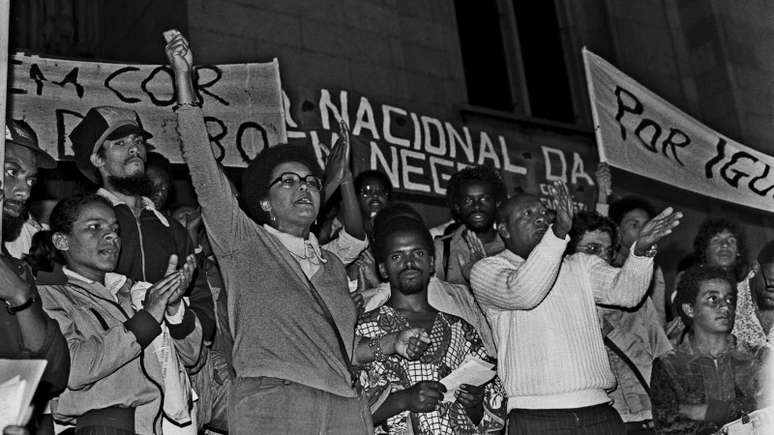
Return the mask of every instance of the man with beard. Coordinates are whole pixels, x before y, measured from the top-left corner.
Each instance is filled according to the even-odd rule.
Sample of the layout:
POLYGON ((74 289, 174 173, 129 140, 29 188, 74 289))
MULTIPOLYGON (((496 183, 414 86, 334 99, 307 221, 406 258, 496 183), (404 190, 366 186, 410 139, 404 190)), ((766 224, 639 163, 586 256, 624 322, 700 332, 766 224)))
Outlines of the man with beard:
POLYGON ((572 199, 565 184, 558 181, 552 187, 556 213, 550 213, 536 196, 523 194, 512 197, 498 209, 498 229, 507 249, 497 255, 483 259, 474 265, 471 272, 471 287, 492 328, 498 352, 498 372, 505 386, 508 402, 510 434, 548 433, 561 428, 572 428, 579 433, 619 434, 625 432, 624 425, 605 392, 616 384, 604 346, 595 304, 631 307, 639 302, 647 289, 652 273, 655 243, 670 233, 683 215, 668 208, 644 225, 623 266, 617 269, 596 255, 564 255, 574 214, 572 199))
MULTIPOLYGON (((145 141, 153 136, 143 128, 135 111, 116 107, 102 106, 90 109, 84 118, 73 130, 70 135, 78 168, 91 181, 100 186, 97 193, 112 203, 121 229, 122 248, 115 272, 126 276, 134 280, 154 283, 163 278, 171 255, 176 255, 180 266, 193 259, 194 246, 186 230, 175 219, 169 219, 160 212, 149 197, 153 192, 153 185, 146 173, 146 154, 150 146, 145 141)), ((201 274, 196 272, 193 285, 188 292, 191 310, 185 310, 185 322, 193 322, 195 317, 201 322, 204 340, 211 340, 215 329, 214 309, 211 294, 201 274)))
MULTIPOLYGON (((38 433, 53 433, 53 422, 49 416, 41 421, 40 412, 50 398, 64 390, 67 382, 70 362, 67 346, 56 322, 49 318, 42 309, 31 272, 25 264, 4 252, 0 259, 0 298, 4 303, 0 313, 0 358, 19 359, 46 359, 47 364, 34 400, 36 408, 31 428, 38 433)), ((14 240, 27 218, 27 203, 36 180, 38 168, 53 168, 57 166, 53 158, 39 148, 35 134, 25 122, 7 119, 5 134, 5 154, 3 188, 5 199, 3 203, 3 240, 14 240)))
POLYGON ((470 269, 475 262, 487 256, 496 254, 504 249, 504 244, 494 226, 495 211, 500 202, 506 198, 507 190, 499 175, 490 168, 483 166, 467 167, 456 173, 450 178, 447 189, 447 200, 453 216, 463 224, 454 232, 435 241, 435 263, 436 275, 439 279, 456 284, 468 284, 470 269))
MULTIPOLYGON (((23 186, 19 183, 15 184, 20 188, 13 192, 9 191, 9 196, 5 199, 2 231, 3 245, 7 254, 15 258, 20 259, 29 252, 33 235, 45 228, 30 215, 28 200, 31 188, 36 180, 37 169, 28 177, 31 181, 23 186)), ((56 161, 38 148, 36 135, 29 125, 23 121, 9 119, 6 132, 6 142, 14 145, 5 148, 13 161, 18 161, 17 151, 22 150, 16 146, 29 147, 32 143, 38 155, 37 165, 41 168, 52 169, 56 167, 56 161)), ((15 180, 19 177, 19 169, 17 164, 9 174, 10 169, 6 169, 6 177, 15 180)))
POLYGON ((484 344, 473 326, 457 316, 441 311, 428 300, 428 288, 434 269, 432 237, 418 214, 408 206, 395 205, 386 207, 377 218, 374 229, 374 246, 380 274, 389 282, 391 296, 384 305, 360 317, 356 333, 374 340, 384 335, 407 328, 421 328, 429 332, 431 341, 425 354, 418 361, 409 361, 398 356, 380 356, 366 367, 360 378, 370 402, 375 426, 381 426, 388 433, 427 433, 440 434, 463 433, 485 433, 503 428, 504 415, 496 405, 502 404, 501 385, 496 381, 480 386, 463 384, 453 397, 444 398, 445 387, 439 381, 469 357, 488 359, 484 344))

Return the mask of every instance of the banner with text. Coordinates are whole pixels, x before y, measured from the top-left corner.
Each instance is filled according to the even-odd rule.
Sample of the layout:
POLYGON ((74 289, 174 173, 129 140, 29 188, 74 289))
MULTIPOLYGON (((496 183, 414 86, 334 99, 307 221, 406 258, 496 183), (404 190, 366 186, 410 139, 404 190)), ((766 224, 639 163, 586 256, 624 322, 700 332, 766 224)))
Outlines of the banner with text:
POLYGON ((598 56, 584 48, 583 55, 600 159, 618 168, 707 196, 763 210, 774 211, 774 174, 770 174, 774 158, 738 143, 714 131, 678 109, 617 69, 598 56))
POLYGON ((461 125, 392 105, 379 102, 355 92, 341 89, 325 89, 313 90, 292 88, 285 102, 289 142, 312 145, 321 164, 325 160, 337 138, 339 121, 343 120, 350 126, 353 160, 357 170, 376 169, 386 174, 399 192, 439 198, 446 194, 446 186, 451 175, 463 167, 474 165, 488 165, 501 174, 511 193, 516 189, 546 196, 551 181, 561 179, 569 184, 581 209, 592 201, 595 183, 593 177, 597 162, 592 144, 585 135, 575 135, 534 127, 519 129, 514 122, 503 128, 492 128, 485 123, 477 128, 471 125, 461 125))
MULTIPOLYGON (((72 158, 73 154, 68 135, 91 107, 109 105, 125 107, 137 111, 145 128, 155 136, 149 141, 175 164, 181 162, 176 129, 176 116, 171 109, 175 102, 171 70, 167 65, 150 65, 88 62, 15 54, 10 60, 12 68, 8 92, 11 103, 11 117, 25 120, 36 131, 41 146, 60 161, 72 158)), ((272 62, 222 65, 204 65, 196 67, 197 77, 196 90, 204 104, 206 120, 215 154, 224 165, 242 167, 266 146, 287 141, 278 63, 276 59, 272 62)))

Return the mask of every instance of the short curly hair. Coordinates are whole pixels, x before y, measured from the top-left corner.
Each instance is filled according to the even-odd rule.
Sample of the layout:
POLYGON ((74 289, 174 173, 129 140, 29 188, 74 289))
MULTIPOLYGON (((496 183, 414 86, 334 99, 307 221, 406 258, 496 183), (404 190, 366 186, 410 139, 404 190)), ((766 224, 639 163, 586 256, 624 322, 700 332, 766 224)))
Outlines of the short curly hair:
POLYGON ((420 214, 412 207, 406 204, 400 203, 394 203, 387 206, 376 215, 374 219, 374 254, 378 262, 384 262, 387 254, 385 251, 387 237, 396 232, 406 230, 414 230, 418 232, 432 254, 434 245, 432 237, 420 214))
POLYGON ((492 188, 496 203, 501 204, 507 197, 507 189, 500 175, 491 168, 487 166, 479 165, 464 168, 451 176, 447 185, 447 203, 450 209, 454 210, 457 201, 460 197, 463 184, 468 181, 479 181, 490 184, 492 188))
POLYGON ((306 146, 300 145, 280 144, 266 148, 253 159, 243 173, 242 180, 241 198, 245 209, 250 217, 259 224, 269 223, 269 214, 260 207, 260 201, 267 198, 273 170, 278 165, 288 162, 297 162, 306 166, 313 175, 322 178, 323 172, 311 150, 306 146))
POLYGON ((712 237, 726 230, 733 234, 737 241, 737 249, 738 257, 732 272, 737 282, 744 280, 748 273, 750 265, 748 257, 745 234, 741 226, 735 221, 725 218, 708 217, 701 225, 693 242, 694 256, 700 260, 701 264, 706 264, 706 250, 712 237))
POLYGON ((695 305, 701 283, 710 280, 722 280, 728 282, 735 296, 737 292, 736 282, 731 272, 718 267, 711 267, 700 265, 696 265, 687 269, 681 276, 677 285, 674 307, 684 323, 688 328, 692 328, 692 318, 685 313, 682 306, 686 304, 693 306, 695 305))
POLYGON ((574 253, 578 244, 585 233, 598 230, 606 233, 610 236, 612 244, 611 247, 614 252, 618 250, 618 229, 612 220, 596 212, 588 211, 582 211, 575 214, 570 232, 569 231, 570 240, 567 245, 565 253, 567 255, 574 253))
POLYGON ((653 205, 645 199, 637 196, 628 196, 611 203, 609 211, 609 217, 616 225, 620 225, 624 215, 633 210, 641 209, 647 213, 650 219, 656 216, 656 211, 653 205))

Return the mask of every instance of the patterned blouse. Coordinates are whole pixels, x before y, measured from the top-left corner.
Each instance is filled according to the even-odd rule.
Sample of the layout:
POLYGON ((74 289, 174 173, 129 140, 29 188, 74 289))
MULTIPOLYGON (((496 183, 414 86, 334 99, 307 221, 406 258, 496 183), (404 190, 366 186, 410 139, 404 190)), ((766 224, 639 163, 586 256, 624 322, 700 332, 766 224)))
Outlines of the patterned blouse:
MULTIPOLYGON (((484 360, 489 360, 481 339, 473 327, 460 318, 439 312, 430 331, 431 344, 418 360, 409 361, 392 354, 383 362, 375 362, 365 365, 359 376, 372 410, 378 409, 389 394, 406 389, 421 381, 439 381, 462 363, 466 356, 471 355, 484 360)), ((459 402, 441 401, 437 410, 425 413, 402 412, 391 417, 375 430, 377 434, 481 434, 500 431, 504 426, 505 408, 504 389, 496 376, 485 388, 484 401, 484 416, 478 427, 470 420, 463 406, 459 402)), ((359 320, 356 332, 358 336, 377 337, 410 328, 407 318, 391 307, 384 305, 377 309, 362 315, 359 320)))

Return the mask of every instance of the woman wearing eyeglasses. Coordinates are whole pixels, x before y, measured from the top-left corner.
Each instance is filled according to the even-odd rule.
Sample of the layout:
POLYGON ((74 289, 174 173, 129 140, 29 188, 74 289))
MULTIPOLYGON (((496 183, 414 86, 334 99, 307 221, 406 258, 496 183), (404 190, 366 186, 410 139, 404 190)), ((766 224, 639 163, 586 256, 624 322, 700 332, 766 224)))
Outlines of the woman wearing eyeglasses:
MULTIPOLYGON (((341 259, 320 245, 310 230, 319 212, 323 187, 320 168, 310 150, 300 146, 280 145, 264 149, 245 170, 241 195, 248 213, 242 211, 212 153, 201 109, 196 105, 191 76, 193 56, 186 40, 176 30, 165 33, 167 40, 166 53, 174 72, 178 103, 176 111, 184 158, 189 168, 213 251, 218 259, 229 295, 229 325, 234 337, 233 361, 236 375, 229 405, 229 433, 360 434, 374 432, 369 410, 357 387, 352 366, 370 361, 385 354, 397 353, 407 358, 419 357, 430 338, 417 329, 404 331, 377 339, 365 339, 355 336, 356 310, 348 291, 346 272, 341 259)), ((348 166, 348 140, 343 140, 329 160, 325 192, 329 194, 341 184, 344 207, 360 216, 348 166)))
MULTIPOLYGON (((647 297, 635 309, 625 309, 599 305, 597 309, 602 327, 603 338, 613 372, 617 381, 617 388, 609 393, 614 407, 626 425, 627 434, 653 434, 652 407, 649 396, 649 383, 653 361, 657 357, 673 349, 661 327, 653 302, 647 297)), ((594 255, 600 257, 604 262, 611 263, 614 253, 618 251, 618 231, 615 224, 609 219, 595 212, 580 212, 575 215, 566 252, 569 255, 594 255)))

